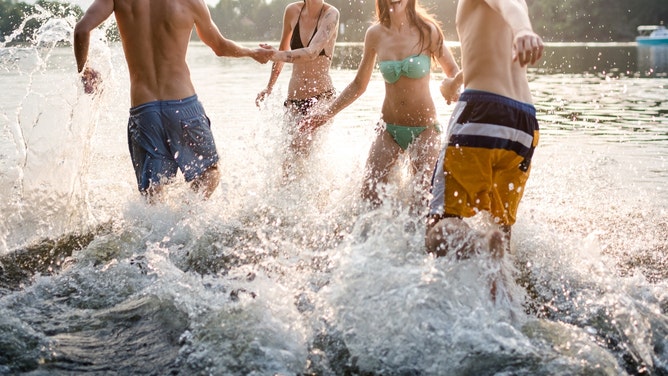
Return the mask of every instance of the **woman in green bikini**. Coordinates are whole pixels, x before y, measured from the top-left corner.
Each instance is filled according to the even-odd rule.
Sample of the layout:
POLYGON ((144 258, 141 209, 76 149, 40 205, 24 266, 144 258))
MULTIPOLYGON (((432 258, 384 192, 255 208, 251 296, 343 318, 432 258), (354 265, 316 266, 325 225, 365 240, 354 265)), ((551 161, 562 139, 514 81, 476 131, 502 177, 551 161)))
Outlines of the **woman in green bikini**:
POLYGON ((365 92, 378 58, 380 70, 385 80, 386 95, 382 106, 382 118, 378 126, 377 136, 371 147, 366 164, 365 179, 361 196, 375 207, 382 202, 378 186, 388 182, 389 174, 402 153, 408 153, 415 181, 422 193, 420 199, 426 205, 431 174, 439 153, 441 140, 436 111, 430 90, 431 61, 437 62, 448 76, 441 85, 441 92, 448 102, 457 100, 462 78, 453 56, 444 44, 444 36, 436 21, 417 4, 417 0, 376 0, 376 10, 377 22, 370 26, 365 35, 364 52, 355 78, 327 108, 305 119, 301 124, 303 131, 311 131, 325 123, 342 110, 351 104, 365 92))

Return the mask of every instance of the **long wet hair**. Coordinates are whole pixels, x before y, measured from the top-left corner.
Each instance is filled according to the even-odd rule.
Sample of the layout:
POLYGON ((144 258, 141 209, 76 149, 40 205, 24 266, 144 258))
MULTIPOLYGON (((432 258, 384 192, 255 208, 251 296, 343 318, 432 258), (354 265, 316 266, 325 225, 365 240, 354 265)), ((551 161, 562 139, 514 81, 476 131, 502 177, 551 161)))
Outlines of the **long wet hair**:
MULTIPOLYGON (((404 0, 408 2, 406 8, 410 22, 418 27, 420 34, 420 39, 419 43, 421 52, 425 46, 430 46, 431 42, 432 32, 431 25, 435 25, 438 35, 438 44, 436 50, 429 49, 433 58, 443 56, 443 47, 444 35, 441 27, 436 19, 421 6, 418 4, 418 0, 404 0)), ((376 0, 376 21, 384 26, 389 28, 391 23, 390 18, 390 11, 387 0, 376 0)))

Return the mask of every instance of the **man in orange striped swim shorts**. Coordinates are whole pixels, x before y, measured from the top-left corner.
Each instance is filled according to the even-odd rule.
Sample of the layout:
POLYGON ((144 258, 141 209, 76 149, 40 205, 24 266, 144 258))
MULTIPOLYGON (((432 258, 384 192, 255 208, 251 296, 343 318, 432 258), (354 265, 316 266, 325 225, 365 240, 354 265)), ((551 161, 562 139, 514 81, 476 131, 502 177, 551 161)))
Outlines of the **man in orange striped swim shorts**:
MULTIPOLYGON (((527 66, 536 62, 543 54, 543 41, 532 29, 525 1, 483 0, 459 0, 456 21, 461 43, 464 91, 459 97, 446 133, 446 141, 433 175, 432 192, 425 243, 428 251, 440 256, 455 251, 458 257, 466 257, 473 252, 487 251, 500 258, 508 247, 511 230, 530 170, 533 153, 538 143, 539 128, 527 78, 527 66), (498 228, 486 233, 473 231, 463 219, 473 216, 482 211, 490 212, 498 228)), ((460 82, 456 79, 446 79, 442 83, 441 91, 448 102, 456 99, 445 94, 454 92, 452 87, 460 82)))

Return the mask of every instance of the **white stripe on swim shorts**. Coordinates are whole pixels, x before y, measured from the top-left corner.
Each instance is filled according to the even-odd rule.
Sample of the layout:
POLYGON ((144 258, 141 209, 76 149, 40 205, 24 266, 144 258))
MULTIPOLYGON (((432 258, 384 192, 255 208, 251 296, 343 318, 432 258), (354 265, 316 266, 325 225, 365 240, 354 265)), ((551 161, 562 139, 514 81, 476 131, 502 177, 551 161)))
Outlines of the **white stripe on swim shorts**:
POLYGON ((457 123, 451 126, 450 132, 451 134, 473 136, 481 136, 506 139, 514 142, 518 142, 528 148, 531 148, 533 143, 533 137, 525 132, 515 129, 509 127, 486 123, 469 123, 461 124, 457 123))

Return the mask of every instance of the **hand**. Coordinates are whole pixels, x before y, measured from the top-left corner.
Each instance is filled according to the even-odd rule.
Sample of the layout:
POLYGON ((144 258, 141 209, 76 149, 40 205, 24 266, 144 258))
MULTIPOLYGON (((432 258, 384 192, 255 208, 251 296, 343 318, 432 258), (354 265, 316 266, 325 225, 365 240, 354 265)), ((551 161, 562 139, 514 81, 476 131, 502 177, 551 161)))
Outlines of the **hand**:
POLYGON ((532 65, 542 57, 544 45, 542 39, 535 33, 529 30, 525 30, 517 33, 515 36, 514 43, 513 60, 519 61, 521 67, 531 63, 532 65))
MULTIPOLYGON (((266 63, 272 58, 275 53, 275 49, 271 48, 261 47, 262 48, 257 48, 253 50, 253 54, 252 55, 253 59, 262 64, 266 63)), ((260 45, 263 46, 265 45, 260 45)))
POLYGON ((305 117, 300 120, 298 126, 299 132, 310 133, 330 120, 331 117, 326 115, 320 114, 314 114, 305 117))
POLYGON ((85 67, 81 75, 81 81, 83 85, 85 94, 93 94, 98 92, 98 88, 101 82, 101 78, 99 73, 95 70, 89 67, 85 67))
POLYGON ((455 77, 451 78, 445 78, 442 82, 440 86, 440 91, 449 106, 453 102, 458 101, 460 93, 460 89, 462 81, 461 70, 455 77))
POLYGON ((278 51, 274 47, 266 43, 260 43, 259 46, 264 49, 275 51, 278 51))
POLYGON ((263 90, 257 95, 256 100, 255 102, 257 107, 260 107, 261 102, 262 102, 271 94, 272 90, 270 88, 266 88, 263 90))

